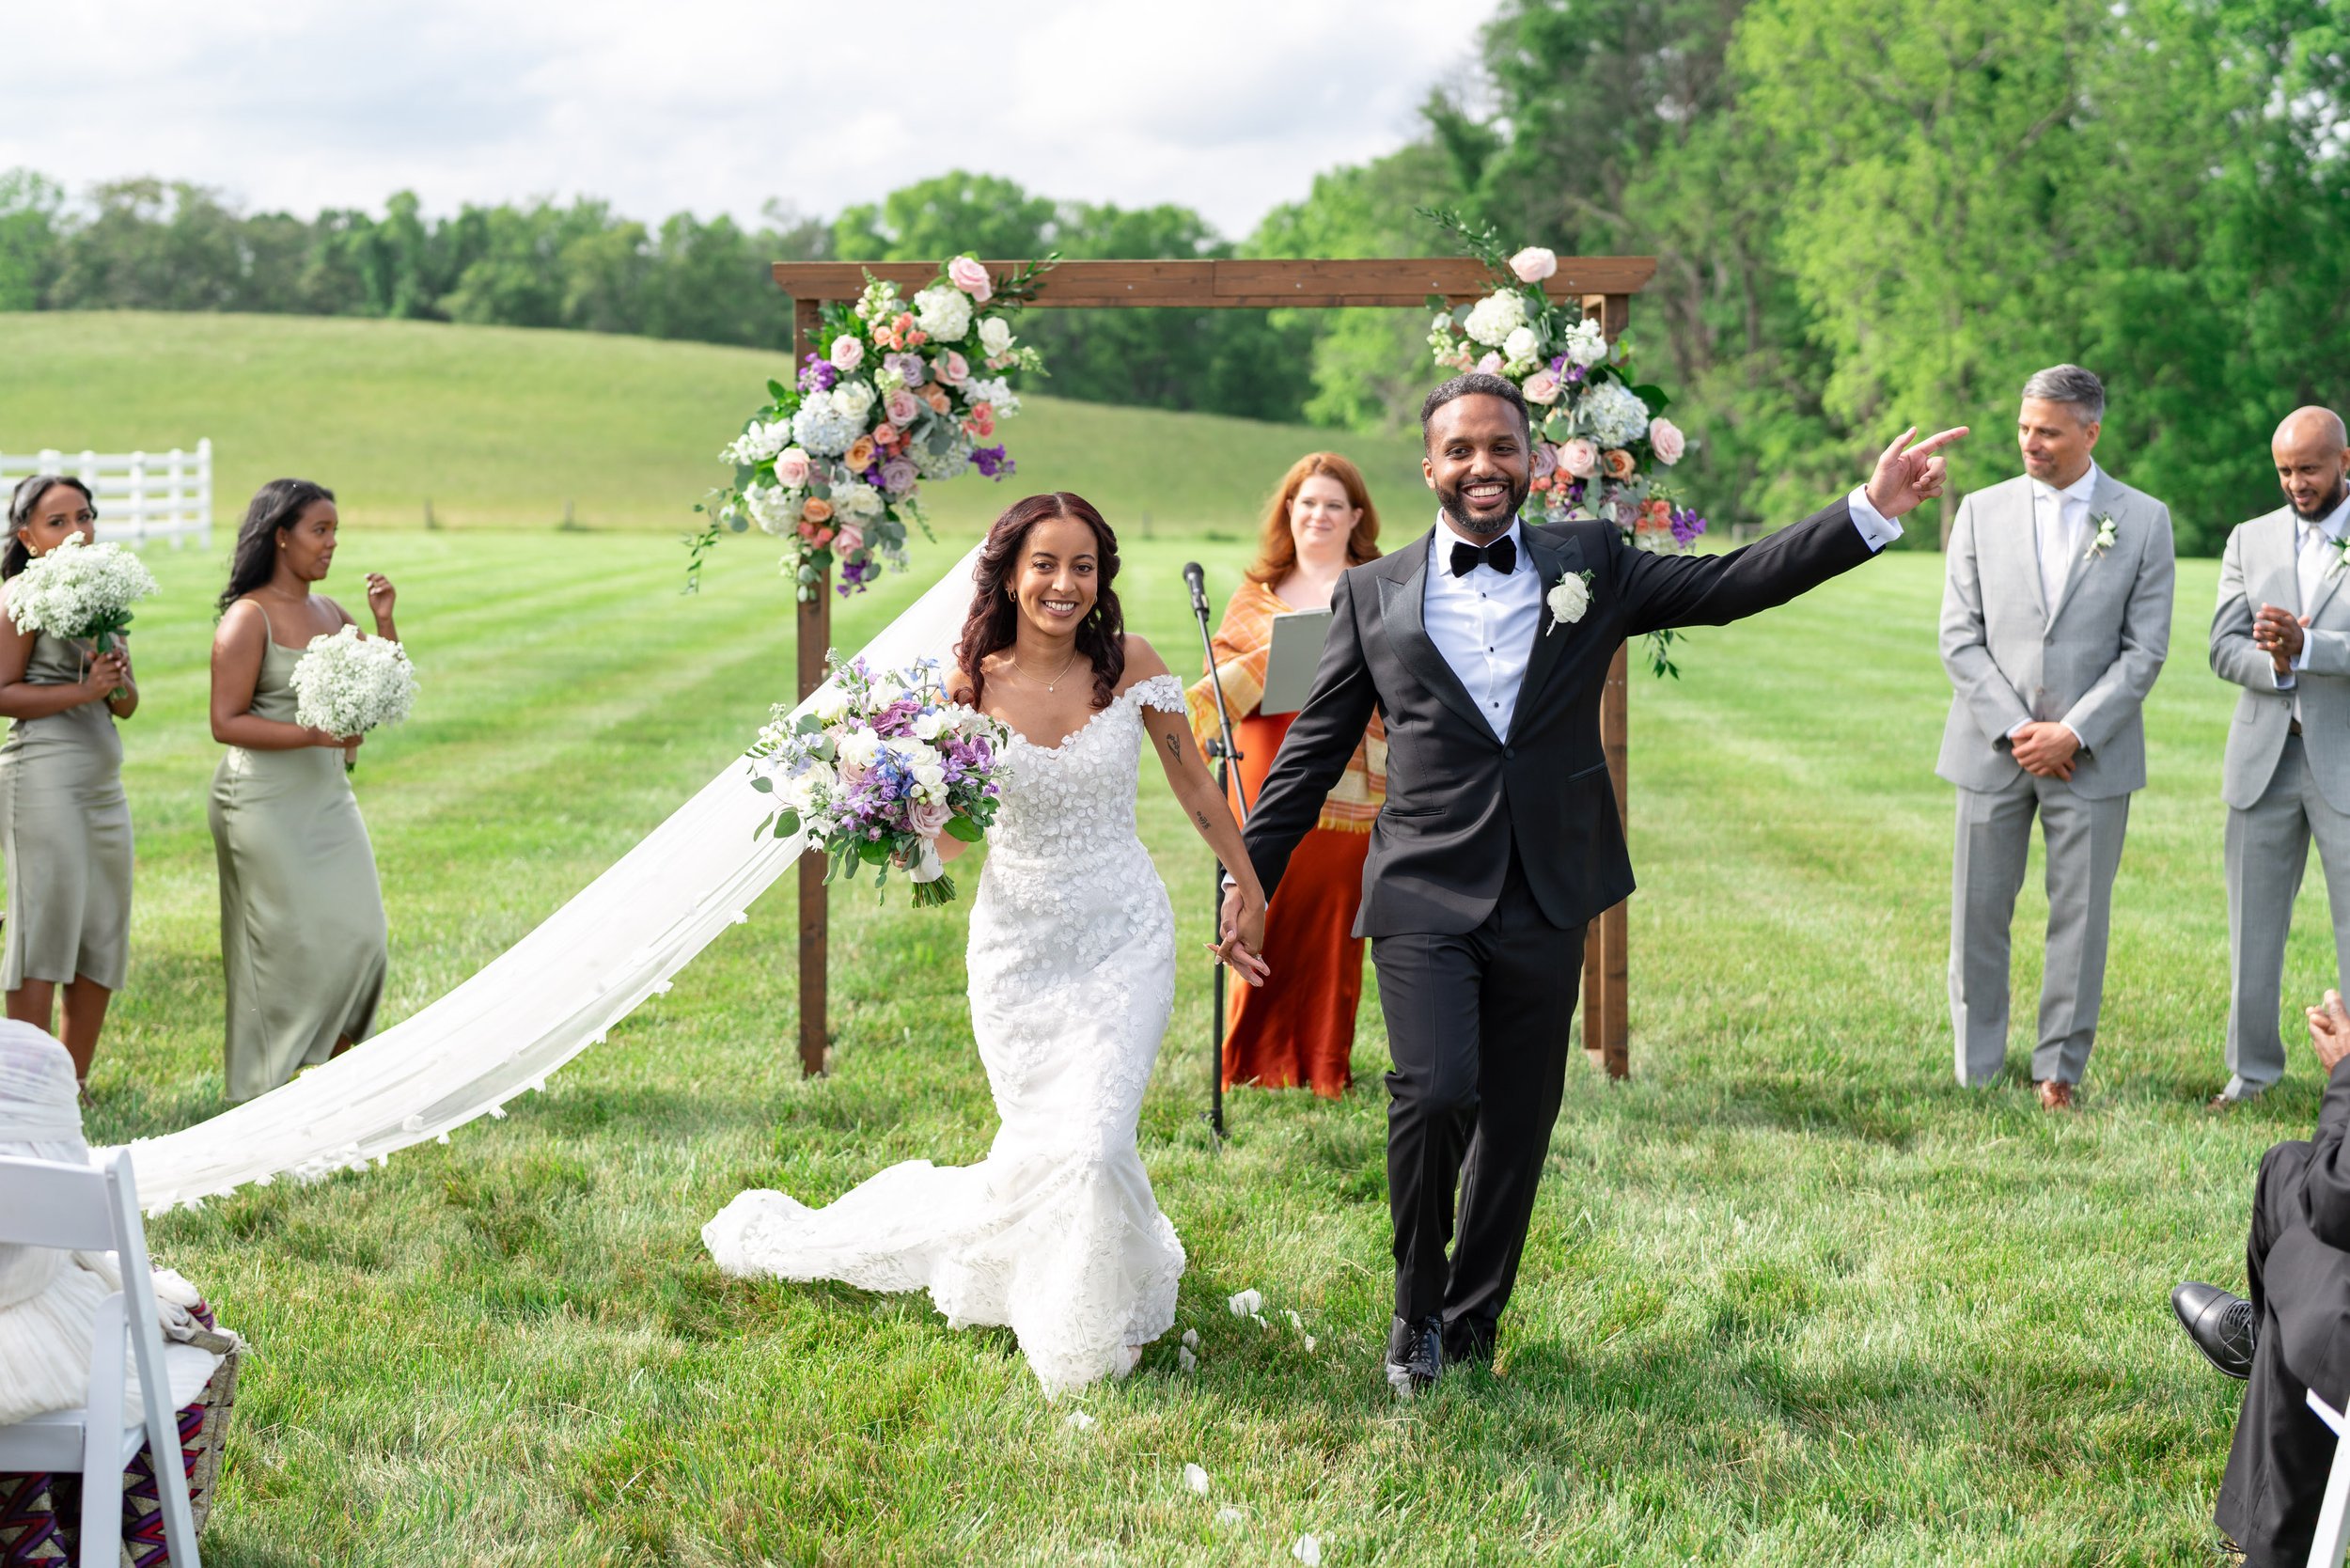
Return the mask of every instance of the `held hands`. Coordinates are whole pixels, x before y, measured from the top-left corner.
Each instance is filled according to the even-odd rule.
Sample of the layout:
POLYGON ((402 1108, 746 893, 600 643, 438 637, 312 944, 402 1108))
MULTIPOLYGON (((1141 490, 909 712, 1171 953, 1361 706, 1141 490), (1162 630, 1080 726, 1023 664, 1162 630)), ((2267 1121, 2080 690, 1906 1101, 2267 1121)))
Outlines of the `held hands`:
POLYGON ((2075 769, 2079 739, 2067 724, 2052 721, 2036 721, 2020 729, 2012 739, 2013 759, 2031 775, 2069 781, 2075 769))
POLYGON ((1208 948, 1220 963, 1229 964, 1239 977, 1253 986, 1261 986, 1271 971, 1261 956, 1264 939, 1266 905, 1261 897, 1252 897, 1236 886, 1226 888, 1219 921, 1222 941, 1208 948))
POLYGON ((2350 1013, 2339 990, 2328 989, 2325 994, 2324 1006, 2305 1009, 2311 1041, 2322 1065, 2328 1074, 2350 1053, 2350 1013))
POLYGON ((2311 623, 2308 617, 2297 617, 2291 611, 2264 603, 2256 616, 2252 634, 2255 646, 2271 656, 2274 671, 2280 676, 2291 671, 2305 644, 2304 629, 2311 623))
POLYGON ((1911 426, 1882 452, 1865 490, 1870 504, 1888 519, 1899 518, 1925 500, 1941 495, 1947 476, 1947 460, 1937 454, 1940 449, 1969 434, 1966 426, 1947 430, 1911 446, 1918 428, 1911 426))
POLYGON ((381 573, 370 572, 367 576, 367 600, 372 615, 378 625, 380 634, 388 636, 396 600, 396 589, 388 578, 381 573))

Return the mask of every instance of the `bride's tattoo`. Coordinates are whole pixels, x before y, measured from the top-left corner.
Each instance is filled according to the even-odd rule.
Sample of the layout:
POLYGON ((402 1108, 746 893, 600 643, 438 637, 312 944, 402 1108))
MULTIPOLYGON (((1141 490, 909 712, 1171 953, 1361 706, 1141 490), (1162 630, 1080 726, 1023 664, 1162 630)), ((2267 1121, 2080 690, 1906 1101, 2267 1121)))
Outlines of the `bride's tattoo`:
POLYGON ((1206 831, 1210 826, 1210 821, 1203 810, 1195 809, 1195 819, 1201 830, 1206 831))
POLYGON ((1164 738, 1164 744, 1171 758, 1181 760, 1180 737, 1172 733, 1164 738))

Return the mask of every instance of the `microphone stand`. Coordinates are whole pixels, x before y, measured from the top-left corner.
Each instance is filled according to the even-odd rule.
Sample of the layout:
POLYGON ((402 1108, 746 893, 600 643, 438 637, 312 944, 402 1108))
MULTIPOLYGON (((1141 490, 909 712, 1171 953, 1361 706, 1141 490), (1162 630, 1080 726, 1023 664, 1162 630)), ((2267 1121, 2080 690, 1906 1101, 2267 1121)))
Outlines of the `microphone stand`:
MULTIPOLYGON (((1198 563, 1187 563, 1183 570, 1200 635, 1220 731, 1205 747, 1220 790, 1239 801, 1241 822, 1245 825, 1248 807, 1245 781, 1230 774, 1231 765, 1244 760, 1234 741, 1232 724, 1214 657, 1202 571, 1198 563)), ((1220 962, 1214 968, 1211 1045, 1211 1106, 1207 1119, 1218 1145, 1227 1137, 1222 1090, 1222 1042, 1225 1027, 1228 966, 1220 962)), ((1225 869, 1219 861, 1215 871, 1211 929, 1219 938, 1225 869)))

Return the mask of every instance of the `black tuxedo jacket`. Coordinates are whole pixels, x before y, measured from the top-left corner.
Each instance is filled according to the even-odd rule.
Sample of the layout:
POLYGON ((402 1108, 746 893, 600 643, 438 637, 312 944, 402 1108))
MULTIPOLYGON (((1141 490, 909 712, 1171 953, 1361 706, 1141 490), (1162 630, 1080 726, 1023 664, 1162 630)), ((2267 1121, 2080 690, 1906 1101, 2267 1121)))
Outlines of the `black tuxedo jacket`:
POLYGON ((1430 537, 1343 573, 1332 595, 1333 619, 1309 698, 1292 725, 1246 826, 1246 846, 1268 896, 1353 754, 1374 709, 1385 716, 1387 745, 1387 799, 1374 824, 1355 935, 1464 934, 1492 913, 1507 871, 1512 840, 1543 917, 1563 930, 1582 923, 1632 894, 1635 884, 1602 746, 1598 708, 1611 655, 1624 639, 1662 628, 1729 622, 1781 604, 1869 558, 1871 551, 1842 501, 1748 547, 1718 556, 1665 557, 1626 546, 1615 525, 1594 522, 1523 526, 1527 570, 1537 571, 1545 597, 1508 736, 1497 738, 1425 630, 1421 606, 1430 537), (1554 628, 1547 590, 1564 575, 1592 572, 1586 614, 1554 628))
POLYGON ((2300 1195, 2303 1225, 2287 1227, 2275 1240, 2263 1268, 2266 1297, 2275 1314, 2286 1367, 2338 1410, 2350 1403, 2350 1058, 2330 1073, 2300 1195))

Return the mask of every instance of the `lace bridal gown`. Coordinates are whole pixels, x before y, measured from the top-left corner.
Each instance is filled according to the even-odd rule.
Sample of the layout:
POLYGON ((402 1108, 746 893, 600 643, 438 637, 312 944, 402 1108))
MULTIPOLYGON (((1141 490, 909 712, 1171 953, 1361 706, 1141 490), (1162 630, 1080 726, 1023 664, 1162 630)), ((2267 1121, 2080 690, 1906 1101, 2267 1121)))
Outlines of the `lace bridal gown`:
POLYGON ((1048 1395, 1128 1371, 1134 1353, 1171 1326, 1184 1252, 1156 1203, 1135 1145, 1140 1103, 1172 1005, 1175 941, 1170 902, 1134 826, 1143 706, 1182 713, 1183 688, 1170 674, 1137 682, 1056 747, 1038 746, 1015 735, 1005 756, 1007 782, 971 914, 967 955, 972 1027, 1002 1124, 983 1162, 957 1168, 915 1160, 883 1170, 823 1209, 811 1210, 778 1191, 744 1191, 702 1230, 717 1265, 733 1276, 836 1280, 884 1293, 925 1289, 952 1325, 1009 1325, 1048 1395))

